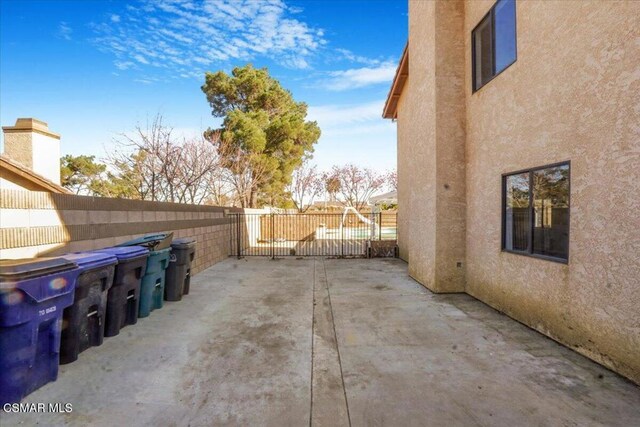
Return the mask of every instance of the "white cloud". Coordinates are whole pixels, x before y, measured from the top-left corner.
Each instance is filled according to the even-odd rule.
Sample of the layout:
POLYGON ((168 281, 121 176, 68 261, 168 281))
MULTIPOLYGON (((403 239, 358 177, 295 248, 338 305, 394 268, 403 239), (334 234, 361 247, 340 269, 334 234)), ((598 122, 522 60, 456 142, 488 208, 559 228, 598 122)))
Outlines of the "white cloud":
POLYGON ((63 21, 59 23, 57 35, 61 38, 65 39, 66 40, 70 40, 72 39, 71 35, 73 31, 72 28, 65 22, 63 21))
POLYGON ((116 60, 115 62, 114 60, 114 65, 120 70, 126 70, 135 66, 135 65, 133 62, 129 61, 122 61, 116 60))
POLYGON ((336 105, 310 106, 308 110, 308 120, 317 120, 321 128, 334 128, 345 125, 352 125, 356 123, 361 123, 381 119, 385 100, 376 101, 353 105, 336 105))
POLYGON ((385 100, 381 99, 376 101, 349 105, 332 105, 310 106, 308 112, 308 119, 317 121, 322 132, 320 140, 316 147, 313 158, 315 163, 322 169, 328 169, 335 164, 337 159, 343 159, 344 163, 356 161, 361 166, 369 167, 379 170, 391 169, 395 167, 396 125, 389 120, 382 119, 382 111, 385 100))
POLYGON ((369 58, 364 56, 354 54, 353 52, 347 49, 337 48, 336 51, 342 59, 356 63, 360 63, 362 64, 371 66, 380 64, 381 60, 369 58))
POLYGON ((287 59, 283 59, 282 61, 282 65, 289 68, 296 69, 306 69, 311 68, 309 64, 305 59, 301 57, 296 57, 294 56, 287 59))
POLYGON ((145 78, 141 78, 137 79, 134 79, 134 82, 141 83, 147 85, 149 85, 153 83, 153 80, 152 80, 145 78))
POLYGON ((330 72, 330 77, 322 82, 322 86, 329 90, 336 91, 340 91, 363 87, 383 83, 390 83, 394 77, 397 65, 394 61, 385 61, 376 66, 357 68, 330 72))
POLYGON ((267 57, 284 66, 297 69, 311 68, 310 59, 326 42, 323 38, 323 31, 294 18, 293 14, 299 11, 286 5, 283 0, 195 0, 191 1, 177 0, 144 0, 139 7, 128 7, 124 15, 111 15, 109 21, 92 25, 97 34, 95 42, 102 50, 112 53, 116 58, 116 67, 121 68, 122 64, 136 63, 140 66, 162 68, 174 76, 189 75, 195 73, 200 76, 213 64, 231 60, 249 61, 258 57, 267 57))
POLYGON ((132 56, 137 62, 144 64, 149 64, 149 61, 143 56, 139 54, 136 54, 132 56))

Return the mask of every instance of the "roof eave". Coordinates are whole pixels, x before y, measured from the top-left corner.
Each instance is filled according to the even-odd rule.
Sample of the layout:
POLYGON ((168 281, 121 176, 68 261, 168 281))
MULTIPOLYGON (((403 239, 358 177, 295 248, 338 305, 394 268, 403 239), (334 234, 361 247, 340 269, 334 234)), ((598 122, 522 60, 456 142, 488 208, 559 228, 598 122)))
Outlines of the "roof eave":
POLYGON ((409 60, 408 43, 407 42, 395 74, 392 85, 385 103, 383 111, 383 118, 390 119, 397 119, 397 106, 409 73, 408 64, 409 60))
POLYGON ((0 155, 0 167, 5 169, 23 178, 49 192, 61 194, 73 194, 70 190, 59 185, 36 173, 9 158, 4 155, 0 155))

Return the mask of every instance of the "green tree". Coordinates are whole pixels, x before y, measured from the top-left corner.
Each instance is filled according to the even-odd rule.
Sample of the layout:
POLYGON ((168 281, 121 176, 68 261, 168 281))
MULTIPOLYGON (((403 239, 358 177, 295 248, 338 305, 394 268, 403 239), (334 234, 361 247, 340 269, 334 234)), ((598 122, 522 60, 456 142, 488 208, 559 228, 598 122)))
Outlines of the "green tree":
POLYGON ((239 196, 241 207, 256 207, 264 203, 272 204, 287 200, 286 187, 291 181, 292 172, 309 156, 320 136, 320 130, 316 122, 306 121, 307 105, 302 102, 296 102, 289 91, 283 88, 278 81, 270 77, 266 68, 256 69, 251 65, 233 68, 231 76, 221 71, 206 74, 205 83, 202 88, 211 107, 213 116, 223 118, 222 128, 214 130, 210 128, 204 135, 217 147, 221 165, 232 174, 231 182, 239 196))
MULTIPOLYGON (((127 163, 115 161, 113 165, 115 169, 115 173, 109 171, 106 175, 106 179, 95 183, 93 190, 95 195, 106 197, 130 199, 140 200, 144 198, 141 195, 141 179, 139 170, 131 166, 127 163)), ((141 155, 135 153, 130 156, 135 162, 139 162, 141 155)))
MULTIPOLYGON (((105 197, 113 197, 133 199, 141 199, 138 189, 140 180, 139 175, 136 170, 123 163, 114 165, 115 173, 107 170, 107 165, 95 162, 95 156, 80 155, 80 156, 65 155, 61 160, 61 185, 78 194, 105 197)), ((140 156, 132 155, 134 159, 140 156)))
POLYGON ((94 187, 99 186, 102 179, 102 175, 106 170, 106 165, 95 162, 95 156, 80 155, 80 156, 65 155, 61 160, 61 185, 69 189, 77 194, 93 195, 93 191, 94 187))

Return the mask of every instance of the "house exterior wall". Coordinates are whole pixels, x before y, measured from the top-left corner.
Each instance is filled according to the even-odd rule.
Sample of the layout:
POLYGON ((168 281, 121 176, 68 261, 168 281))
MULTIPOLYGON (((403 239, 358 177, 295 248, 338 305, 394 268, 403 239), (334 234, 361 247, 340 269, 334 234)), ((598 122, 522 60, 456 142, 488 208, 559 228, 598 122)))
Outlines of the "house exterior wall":
POLYGON ((12 173, 8 171, 2 170, 2 176, 0 176, 0 189, 26 190, 33 191, 37 190, 36 186, 30 181, 22 177, 12 173))
POLYGON ((406 229, 406 256, 409 261, 409 275, 429 287, 435 286, 436 226, 436 192, 435 117, 436 113, 435 90, 435 70, 430 66, 434 63, 435 53, 435 2, 409 2, 409 49, 411 53, 409 64, 409 77, 405 85, 398 110, 398 128, 402 135, 403 140, 398 151, 403 153, 406 158, 400 163, 406 170, 399 172, 399 202, 406 213, 401 219, 407 223, 398 226, 406 229))
POLYGON ((465 179, 465 102, 464 97, 465 67, 464 57, 465 39, 462 32, 464 24, 464 6, 462 2, 441 1, 436 3, 435 37, 436 43, 435 59, 436 85, 436 257, 436 280, 434 289, 439 292, 464 292, 465 280, 465 224, 466 220, 465 179))
POLYGON ((440 257, 450 259, 450 250, 465 258, 464 288, 466 292, 514 318, 618 372, 640 384, 640 156, 640 2, 563 1, 516 1, 517 61, 476 93, 471 90, 471 32, 495 1, 435 2, 409 1, 409 77, 398 108, 398 155, 399 203, 406 215, 399 215, 401 254, 408 262, 412 276, 435 292, 447 291, 437 284, 440 257), (571 204, 569 262, 565 264, 501 252, 501 174, 567 160, 571 160, 571 204), (443 249, 439 225, 463 210, 465 214, 464 229, 465 241, 443 249), (446 114, 446 101, 456 97, 464 102, 462 130, 450 124, 444 134, 439 122, 456 113, 446 114), (464 173, 465 191, 440 208, 431 206, 443 199, 442 182, 456 181, 464 173), (463 95, 456 91, 457 73, 450 80, 443 71, 438 79, 438 68, 450 61, 464 61, 463 95), (464 17, 462 59, 458 54, 452 28, 461 9, 464 17), (454 177, 446 175, 459 164, 457 156, 464 158, 464 170, 454 177), (446 153, 435 157, 436 170, 434 174, 433 142, 446 153), (464 154, 456 150, 460 132, 464 135, 464 154), (454 49, 437 49, 438 38, 445 45, 454 49))
MULTIPOLYGON (((410 127, 410 122, 406 121, 407 115, 403 113, 408 111, 405 102, 408 96, 408 91, 404 91, 398 100, 397 133, 397 196, 398 200, 402 200, 404 204, 404 208, 398 210, 397 217, 397 232, 398 256, 403 260, 410 264, 409 252, 409 241, 413 235, 409 232, 411 219, 413 210, 411 209, 412 199, 410 196, 410 191, 412 187, 412 181, 411 170, 409 166, 413 154, 411 151, 411 140, 406 134, 410 127)), ((410 84, 408 79, 406 85, 410 84)))
POLYGON ((462 34, 464 11, 462 3, 411 1, 409 5, 409 76, 398 104, 398 174, 399 195, 403 208, 399 213, 400 231, 399 240, 401 257, 409 262, 409 275, 436 292, 459 292, 464 290, 465 238, 465 226, 464 111, 464 41, 462 34), (458 55, 448 56, 444 52, 458 52, 458 55))

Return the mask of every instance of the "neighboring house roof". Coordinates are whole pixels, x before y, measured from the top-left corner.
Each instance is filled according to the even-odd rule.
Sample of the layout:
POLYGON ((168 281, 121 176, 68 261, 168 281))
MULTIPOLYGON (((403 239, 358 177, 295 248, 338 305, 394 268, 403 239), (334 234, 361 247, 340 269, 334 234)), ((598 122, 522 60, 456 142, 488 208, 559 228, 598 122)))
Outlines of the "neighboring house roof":
POLYGON ((384 106, 383 114, 383 118, 389 118, 393 119, 397 118, 397 104, 409 74, 409 59, 408 42, 407 42, 398 66, 396 72, 393 82, 384 106))
POLYGON ((55 193, 72 193, 69 190, 36 173, 28 168, 4 155, 0 155, 0 171, 2 171, 2 177, 10 181, 14 181, 11 177, 17 178, 20 185, 31 191, 43 191, 55 193))
POLYGON ((397 191, 393 191, 371 197, 368 202, 373 205, 381 203, 397 203, 397 191))

